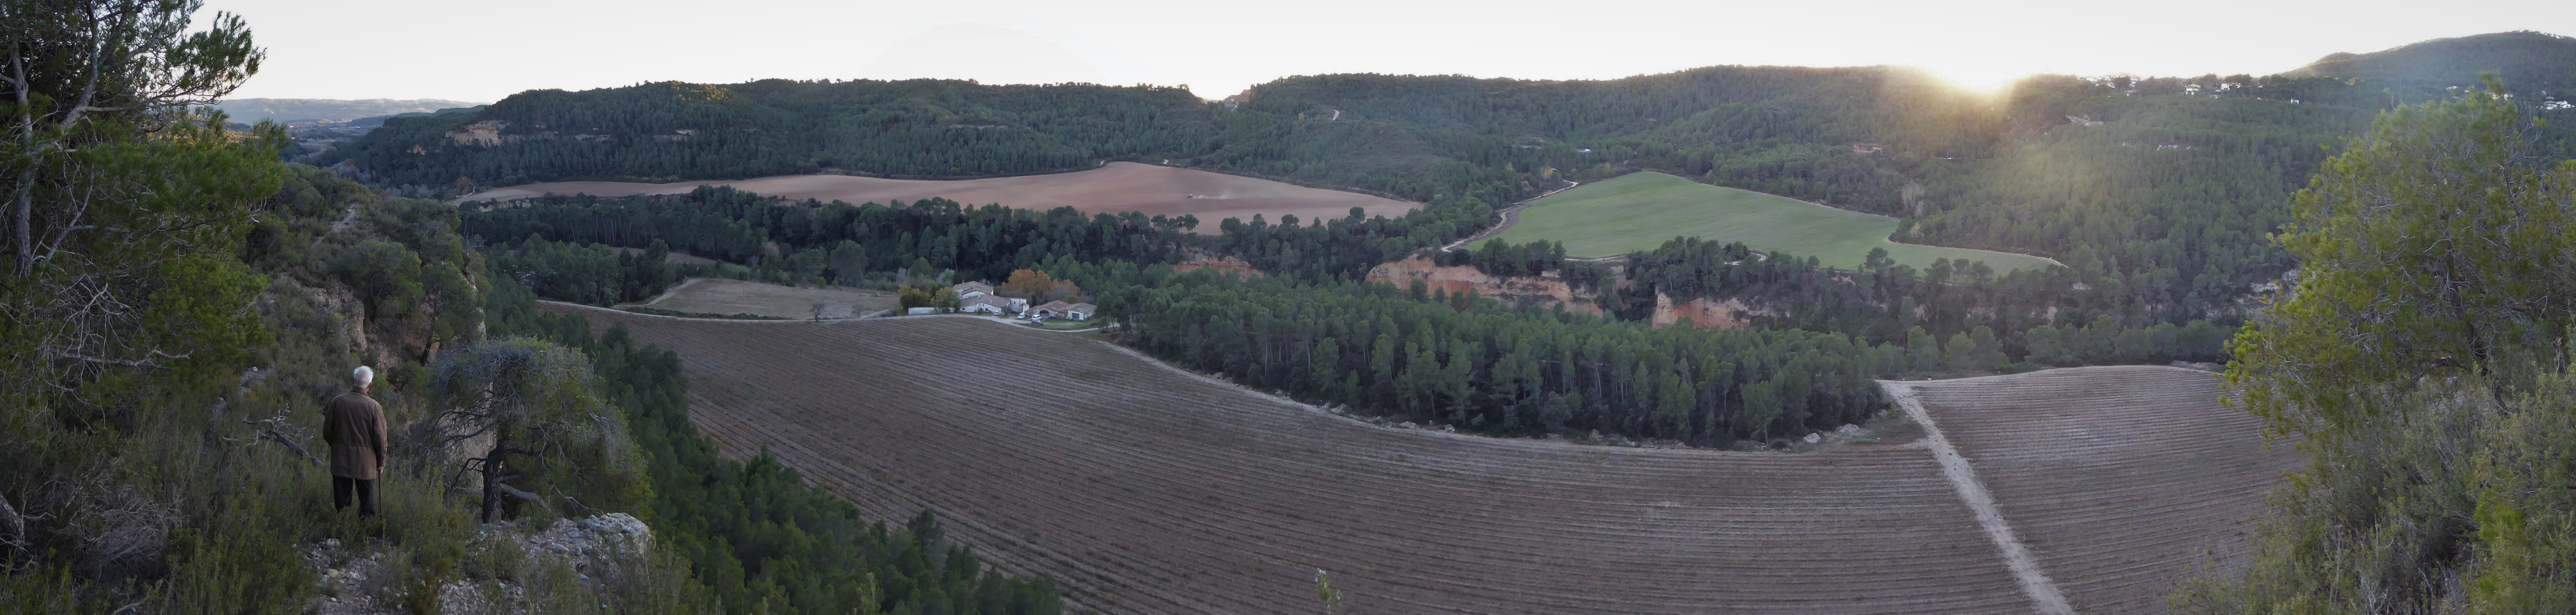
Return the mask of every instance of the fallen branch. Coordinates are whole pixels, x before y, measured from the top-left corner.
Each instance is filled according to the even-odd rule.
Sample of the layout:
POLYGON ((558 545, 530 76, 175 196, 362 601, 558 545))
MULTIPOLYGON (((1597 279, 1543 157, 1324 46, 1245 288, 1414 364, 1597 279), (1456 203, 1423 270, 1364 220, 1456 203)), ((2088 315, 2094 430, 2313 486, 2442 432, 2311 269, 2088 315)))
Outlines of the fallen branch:
POLYGON ((0 545, 5 545, 14 549, 25 549, 25 519, 11 505, 4 495, 0 495, 0 545))
POLYGON ((56 351, 52 353, 55 357, 70 359, 88 363, 121 366, 159 369, 165 367, 156 359, 163 358, 175 360, 184 360, 190 357, 193 353, 170 354, 157 350, 150 350, 144 359, 117 359, 87 355, 71 352, 56 351))
POLYGON ((504 495, 527 502, 535 502, 541 499, 537 494, 529 492, 501 483, 495 482, 493 484, 497 491, 504 495))
POLYGON ((316 465, 325 465, 323 461, 313 454, 307 449, 274 429, 269 421, 256 421, 249 419, 242 419, 244 423, 254 425, 261 426, 260 430, 265 438, 276 442, 286 447, 291 451, 304 458, 316 465))
POLYGON ((595 508, 587 506, 572 496, 565 495, 560 498, 565 501, 569 506, 583 510, 593 515, 602 514, 605 512, 595 508))

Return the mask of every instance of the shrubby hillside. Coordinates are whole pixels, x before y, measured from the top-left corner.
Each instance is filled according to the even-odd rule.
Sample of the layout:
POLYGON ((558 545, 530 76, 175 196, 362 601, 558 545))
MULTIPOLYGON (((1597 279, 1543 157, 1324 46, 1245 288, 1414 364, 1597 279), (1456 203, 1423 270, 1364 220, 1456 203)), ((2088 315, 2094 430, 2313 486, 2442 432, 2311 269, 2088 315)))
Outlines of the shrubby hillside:
POLYGON ((999 574, 943 535, 927 513, 892 526, 806 484, 767 458, 725 460, 686 421, 686 386, 672 354, 536 312, 529 291, 491 272, 461 234, 457 210, 439 201, 393 197, 323 169, 280 162, 285 133, 273 122, 228 132, 222 117, 189 114, 251 76, 263 55, 242 19, 225 15, 192 29, 193 2, 7 5, 13 58, 3 83, 14 91, 0 111, 12 119, 0 147, 0 177, 6 177, 6 266, 0 266, 0 613, 126 613, 459 612, 630 613, 1056 613, 1062 609, 1051 581, 999 574), (356 365, 372 365, 391 440, 374 518, 334 509, 320 428, 324 401, 348 389, 356 365), (651 529, 651 547, 583 564, 521 548, 527 535, 571 518, 609 518, 608 527, 651 529))
POLYGON ((2285 299, 2248 323, 2229 345, 2228 384, 2242 395, 2232 401, 2307 454, 2309 465, 2272 498, 2274 511, 2254 537, 2257 551, 2239 571, 2194 585, 2171 602, 2179 613, 2567 613, 2576 605, 2576 448, 2565 435, 2576 428, 2576 365, 2570 365, 2570 335, 2576 328, 2576 239, 2576 162, 2534 151, 2526 110, 2491 78, 2460 97, 2403 107, 2379 117, 2370 131, 2330 161, 2289 204, 2296 222, 2282 231, 2279 243, 2301 260, 2301 274, 2285 299))

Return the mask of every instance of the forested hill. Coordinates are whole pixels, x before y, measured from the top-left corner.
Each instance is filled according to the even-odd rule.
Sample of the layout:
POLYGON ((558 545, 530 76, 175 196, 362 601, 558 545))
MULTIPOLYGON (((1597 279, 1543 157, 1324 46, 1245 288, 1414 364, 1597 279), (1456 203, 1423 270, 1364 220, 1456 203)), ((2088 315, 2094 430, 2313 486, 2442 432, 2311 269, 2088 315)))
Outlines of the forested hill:
MULTIPOLYGON (((1113 159, 1163 163, 1394 195, 1431 204, 1395 230, 1400 248, 1437 245, 1491 223, 1491 211, 1552 187, 1645 169, 1903 218, 1901 241, 2046 255, 2067 263, 2086 286, 2118 289, 2141 304, 2225 305, 2291 266, 2264 236, 2287 221, 2285 202, 2325 158, 2380 111, 2477 82, 2479 71, 2501 70, 2509 87, 2546 118, 2576 114, 2550 105, 2571 78, 2567 39, 2529 32, 2428 42, 2370 55, 2338 56, 2298 72, 2271 76, 2029 78, 1998 98, 1960 90, 1902 68, 1717 67, 1602 81, 1540 81, 1439 76, 1335 75, 1282 78, 1221 102, 1202 101, 1175 87, 989 86, 957 81, 758 82, 719 86, 666 83, 580 92, 532 90, 476 114, 397 119, 346 150, 358 173, 375 181, 451 190, 540 180, 724 178, 823 172, 950 178, 1072 170, 1113 159)), ((2534 149, 2550 158, 2576 149, 2576 120, 2540 128, 2534 149)))
POLYGON ((1365 75, 1297 77, 1258 86, 1243 104, 1205 102, 1178 88, 1059 85, 989 86, 960 81, 765 81, 728 85, 660 83, 578 92, 541 90, 519 93, 475 114, 396 119, 345 151, 354 167, 381 183, 453 189, 555 180, 736 178, 789 173, 845 173, 924 178, 958 178, 1077 170, 1104 160, 1164 161, 1330 187, 1364 189, 1421 201, 1468 199, 1499 205, 1544 189, 1559 169, 1591 168, 1617 158, 1567 143, 1617 139, 1684 144, 1646 152, 1695 177, 1724 166, 1720 179, 1733 185, 1879 209, 1891 207, 1903 179, 1865 159, 1832 156, 1855 142, 1900 144, 1899 150, 1930 157, 1971 153, 1993 134, 1992 125, 1970 116, 1983 103, 1905 70, 1884 68, 1716 67, 1609 81, 1549 81, 1365 75))
POLYGON ((394 119, 347 150, 352 163, 384 183, 440 186, 463 182, 482 185, 573 179, 706 179, 785 174, 849 172, 904 177, 947 178, 1056 172, 1089 168, 1099 160, 1169 156, 1205 147, 1213 121, 1212 106, 1180 88, 1073 85, 980 86, 971 82, 934 80, 832 82, 769 80, 728 86, 667 82, 588 91, 534 90, 509 97, 478 113, 394 119))
MULTIPOLYGON (((1854 144, 1878 144, 1913 157, 1964 156, 1982 150, 1996 133, 1987 102, 1907 69, 1884 67, 1834 68, 1720 66, 1602 81, 1538 81, 1440 76, 1334 75, 1291 78, 1260 85, 1237 97, 1239 110, 1258 117, 1299 118, 1301 124, 1383 124, 1402 127, 1421 154, 1498 170, 1528 185, 1560 176, 1603 177, 1642 166, 1715 183, 1877 211, 1894 211, 1904 183, 1901 166, 1851 152, 1854 144)), ((1222 165, 1258 167, 1248 151, 1222 151, 1211 157, 1222 165)), ((1394 157, 1389 151, 1359 150, 1360 158, 1329 158, 1342 164, 1365 164, 1394 157)), ((1319 128, 1304 128, 1315 141, 1332 134, 1319 128)), ((1274 169, 1311 161, 1271 161, 1274 169)))
POLYGON ((2576 38, 2532 31, 2520 31, 2431 40, 2371 53, 2335 53, 2287 74, 2295 76, 2324 76, 2358 80, 2401 91, 2412 101, 2421 101, 2448 88, 2473 86, 2480 71, 2495 71, 2516 91, 2548 91, 2556 100, 2576 99, 2576 38))

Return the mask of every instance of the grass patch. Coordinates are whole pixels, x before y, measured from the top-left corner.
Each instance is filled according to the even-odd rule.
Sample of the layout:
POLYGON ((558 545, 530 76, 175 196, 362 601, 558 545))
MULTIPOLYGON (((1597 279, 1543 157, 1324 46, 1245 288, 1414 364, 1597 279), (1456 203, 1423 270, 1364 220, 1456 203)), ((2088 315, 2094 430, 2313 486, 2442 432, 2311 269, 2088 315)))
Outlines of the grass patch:
POLYGON ((1838 209, 1758 192, 1700 184, 1664 173, 1639 172, 1585 185, 1537 200, 1519 213, 1517 223, 1498 237, 1515 244, 1544 240, 1563 242, 1569 256, 1596 257, 1653 249, 1680 235, 1722 242, 1742 242, 1757 250, 1818 257, 1827 267, 1855 268, 1870 249, 1883 246, 1898 263, 1924 269, 1937 258, 1982 260, 1999 272, 2051 266, 2047 259, 2020 254, 1895 243, 1887 239, 1899 226, 1896 218, 1838 209))

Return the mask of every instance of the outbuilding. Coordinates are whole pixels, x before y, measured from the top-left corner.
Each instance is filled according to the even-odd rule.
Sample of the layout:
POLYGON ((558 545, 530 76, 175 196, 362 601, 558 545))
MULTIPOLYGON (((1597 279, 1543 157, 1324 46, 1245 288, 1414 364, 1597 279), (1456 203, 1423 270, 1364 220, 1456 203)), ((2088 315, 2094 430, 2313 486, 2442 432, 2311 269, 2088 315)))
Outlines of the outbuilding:
POLYGON ((1028 305, 1026 299, 1012 298, 988 294, 979 294, 975 296, 961 299, 959 311, 965 313, 983 313, 997 315, 1020 313, 1027 310, 1028 305))
POLYGON ((1033 314, 1053 318, 1063 318, 1073 320, 1087 320, 1097 312, 1097 308, 1094 304, 1086 303, 1069 303, 1059 300, 1039 306, 1033 310, 1033 314))

